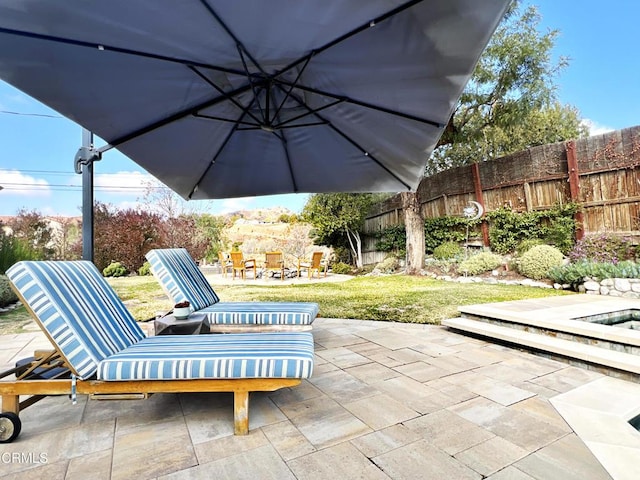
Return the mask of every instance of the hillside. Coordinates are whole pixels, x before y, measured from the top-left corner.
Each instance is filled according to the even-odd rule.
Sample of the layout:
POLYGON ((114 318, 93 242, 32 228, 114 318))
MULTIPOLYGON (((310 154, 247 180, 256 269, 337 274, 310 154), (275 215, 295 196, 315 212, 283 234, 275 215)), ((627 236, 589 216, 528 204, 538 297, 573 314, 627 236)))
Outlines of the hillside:
POLYGON ((311 226, 302 222, 294 223, 286 223, 277 221, 283 215, 294 215, 291 211, 282 207, 274 207, 276 208, 241 211, 230 214, 235 220, 233 224, 225 229, 224 234, 226 238, 227 249, 231 249, 234 245, 238 245, 245 255, 261 260, 266 251, 282 251, 289 262, 308 255, 312 251, 318 249, 309 237, 311 226))

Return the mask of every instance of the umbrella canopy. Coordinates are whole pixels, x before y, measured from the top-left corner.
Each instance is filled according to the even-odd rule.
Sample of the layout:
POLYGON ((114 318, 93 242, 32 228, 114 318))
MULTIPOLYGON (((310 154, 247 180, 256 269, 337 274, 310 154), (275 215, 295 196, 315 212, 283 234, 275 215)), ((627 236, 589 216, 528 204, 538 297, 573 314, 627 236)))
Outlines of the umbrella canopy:
POLYGON ((235 0, 85 0, 81 2, 40 0, 0 0, 0 78, 98 135, 119 150, 186 199, 221 198, 300 192, 375 191, 401 191, 417 188, 425 166, 480 55, 511 0, 429 0, 404 2, 389 0, 235 0))

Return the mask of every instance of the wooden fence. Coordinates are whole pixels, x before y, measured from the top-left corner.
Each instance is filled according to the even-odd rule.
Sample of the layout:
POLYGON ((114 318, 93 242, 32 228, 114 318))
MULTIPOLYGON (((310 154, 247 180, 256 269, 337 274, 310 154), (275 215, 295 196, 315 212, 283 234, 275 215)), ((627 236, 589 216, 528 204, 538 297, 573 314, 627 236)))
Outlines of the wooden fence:
MULTIPOLYGON (((536 147, 494 160, 456 168, 423 179, 418 189, 424 216, 430 218, 448 215, 461 216, 463 208, 472 200, 480 202, 488 212, 505 206, 517 211, 545 210, 558 203, 574 201, 582 205, 582 212, 577 216, 583 229, 577 235, 608 232, 640 238, 640 125, 592 137, 536 147)), ((363 250, 365 264, 377 263, 384 257, 384 253, 375 251, 376 233, 390 226, 404 223, 400 197, 396 195, 373 208, 365 220, 363 250)))

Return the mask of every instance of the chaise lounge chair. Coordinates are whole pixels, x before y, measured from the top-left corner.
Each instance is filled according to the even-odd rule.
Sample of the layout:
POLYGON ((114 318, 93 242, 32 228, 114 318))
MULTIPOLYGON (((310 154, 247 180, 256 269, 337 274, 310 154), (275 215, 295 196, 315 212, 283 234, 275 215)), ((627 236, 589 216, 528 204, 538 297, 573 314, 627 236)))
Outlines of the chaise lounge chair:
POLYGON ((41 395, 90 394, 101 399, 143 398, 152 393, 211 392, 234 392, 234 430, 236 434, 248 434, 249 391, 271 391, 296 385, 311 375, 313 366, 313 338, 311 332, 234 333, 223 335, 156 336, 147 338, 121 301, 92 263, 84 261, 29 261, 16 263, 6 273, 20 299, 39 324, 70 372, 70 378, 0 381, 2 408, 0 415, 0 442, 6 443, 16 438, 21 428, 19 410, 34 403, 34 398, 41 395), (20 403, 20 394, 33 396, 20 403))
POLYGON ((150 261, 151 271, 173 303, 189 301, 194 311, 206 314, 210 332, 294 330, 310 330, 312 322, 318 314, 319 308, 317 303, 303 302, 221 302, 216 294, 186 249, 177 248, 173 249, 151 249, 145 256, 150 261))

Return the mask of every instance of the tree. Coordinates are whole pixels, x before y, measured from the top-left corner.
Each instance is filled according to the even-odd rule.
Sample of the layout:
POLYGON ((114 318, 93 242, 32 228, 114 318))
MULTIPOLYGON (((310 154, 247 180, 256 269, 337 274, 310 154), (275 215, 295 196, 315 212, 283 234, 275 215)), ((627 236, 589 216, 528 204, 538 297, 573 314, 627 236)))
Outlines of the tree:
POLYGON ((197 260, 205 258, 210 244, 209 238, 205 237, 205 230, 198 227, 198 216, 194 215, 182 215, 178 217, 166 219, 161 222, 161 230, 162 234, 158 242, 163 248, 185 248, 189 253, 191 257, 197 260))
MULTIPOLYGON (((581 124, 578 111, 573 107, 557 102, 555 77, 569 64, 565 56, 554 60, 551 53, 559 30, 550 30, 545 33, 539 31, 540 16, 534 5, 521 10, 519 1, 514 1, 481 57, 469 83, 462 94, 443 134, 428 163, 425 174, 430 175, 448 168, 496 158, 534 146, 584 136, 588 132, 581 124)), ((415 206, 419 201, 417 193, 402 194, 407 238, 407 252, 413 252, 407 259, 407 272, 419 272, 423 265, 424 253, 424 218, 415 206)))
POLYGON ((224 235, 224 231, 226 224, 225 220, 221 217, 215 216, 208 214, 203 214, 194 216, 196 227, 197 236, 203 239, 205 243, 205 248, 202 256, 193 258, 206 258, 209 262, 217 260, 219 251, 223 249, 223 245, 226 240, 224 235))
POLYGON ((186 202, 175 192, 160 182, 154 181, 144 181, 145 193, 139 201, 145 206, 145 210, 155 212, 166 218, 175 218, 187 213, 186 202))
POLYGON ((53 231, 53 247, 55 251, 55 258, 61 260, 70 260, 80 258, 73 249, 73 245, 81 241, 81 235, 79 226, 79 222, 76 218, 70 217, 63 217, 59 216, 53 218, 51 223, 53 231))
POLYGON ((419 274, 425 261, 425 243, 424 218, 421 212, 420 199, 417 192, 402 192, 401 197, 407 235, 406 250, 406 273, 410 275, 415 274, 419 274), (411 234, 411 240, 408 239, 411 234))
POLYGON ((135 272, 142 266, 145 260, 144 255, 151 249, 161 246, 162 218, 157 214, 130 209, 118 210, 108 205, 97 202, 94 207, 95 243, 95 249, 94 262, 100 271, 115 261, 121 262, 129 271, 135 272))
POLYGON ((447 127, 429 161, 426 173, 431 174, 449 168, 501 157, 530 147, 587 135, 587 130, 581 123, 579 112, 572 106, 560 104, 557 100, 555 78, 568 64, 568 59, 563 57, 553 60, 552 51, 559 31, 553 29, 541 34, 539 27, 541 17, 534 5, 521 10, 519 1, 514 1, 481 57, 468 84, 460 98, 447 127))
POLYGON ((344 193, 324 193, 311 195, 303 210, 303 218, 312 225, 316 244, 325 245, 335 247, 341 247, 347 244, 353 256, 357 268, 362 268, 362 245, 359 232, 363 226, 366 215, 373 204, 382 197, 378 194, 344 193))
POLYGON ((53 238, 53 231, 49 222, 43 215, 35 210, 20 209, 15 217, 11 218, 8 223, 14 238, 24 241, 34 253, 38 259, 47 259, 52 258, 55 252, 53 238))

